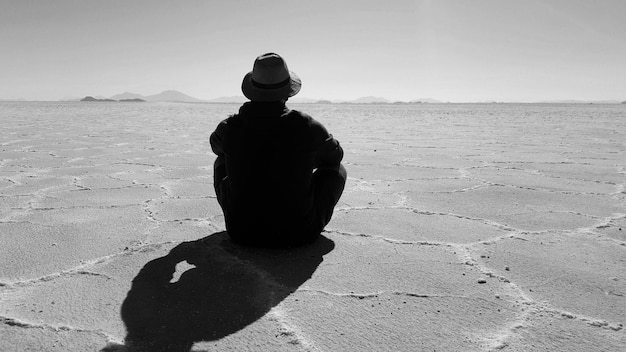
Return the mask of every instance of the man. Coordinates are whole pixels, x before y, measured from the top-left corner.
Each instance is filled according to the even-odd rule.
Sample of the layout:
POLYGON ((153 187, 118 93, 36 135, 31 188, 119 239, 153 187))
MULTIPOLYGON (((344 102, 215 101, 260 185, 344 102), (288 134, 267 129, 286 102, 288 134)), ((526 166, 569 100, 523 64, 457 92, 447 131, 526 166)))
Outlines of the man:
POLYGON ((256 58, 253 68, 243 79, 242 91, 250 101, 242 105, 238 113, 221 122, 210 137, 211 148, 217 156, 214 166, 214 185, 218 201, 224 213, 227 232, 233 241, 242 245, 272 247, 295 246, 313 242, 323 230, 330 220, 334 209, 343 191, 347 176, 346 170, 340 163, 343 157, 343 149, 323 125, 308 115, 285 107, 287 99, 297 94, 302 86, 298 76, 289 70, 284 60, 276 53, 267 53, 256 58))

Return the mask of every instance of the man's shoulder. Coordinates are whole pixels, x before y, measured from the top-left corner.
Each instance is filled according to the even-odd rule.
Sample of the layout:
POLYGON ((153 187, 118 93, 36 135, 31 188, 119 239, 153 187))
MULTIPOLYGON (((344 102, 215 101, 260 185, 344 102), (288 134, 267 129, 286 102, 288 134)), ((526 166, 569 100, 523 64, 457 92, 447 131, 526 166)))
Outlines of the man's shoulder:
POLYGON ((306 113, 299 110, 292 109, 288 109, 287 114, 288 115, 293 116, 299 118, 305 118, 312 119, 312 117, 306 113))
POLYGON ((296 110, 291 110, 289 118, 291 121, 295 121, 298 129, 302 131, 308 135, 313 137, 317 141, 326 139, 329 135, 329 133, 323 124, 306 113, 296 110))
POLYGON ((323 125, 318 121, 308 114, 304 112, 297 110, 291 110, 288 112, 289 118, 296 120, 300 120, 299 121, 308 125, 314 126, 318 126, 323 127, 323 125))
POLYGON ((225 127, 229 125, 236 124, 240 119, 240 118, 239 114, 233 114, 231 115, 219 122, 218 127, 220 126, 225 127))

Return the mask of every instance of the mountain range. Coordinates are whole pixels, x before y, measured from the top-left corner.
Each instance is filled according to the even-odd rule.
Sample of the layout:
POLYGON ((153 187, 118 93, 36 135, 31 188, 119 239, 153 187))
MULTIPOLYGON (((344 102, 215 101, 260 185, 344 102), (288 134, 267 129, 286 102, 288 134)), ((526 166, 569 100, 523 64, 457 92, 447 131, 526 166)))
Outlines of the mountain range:
MULTIPOLYGON (((119 100, 140 99, 150 102, 174 102, 197 103, 236 103, 240 104, 249 100, 243 96, 225 96, 207 100, 201 100, 178 91, 174 90, 168 90, 157 94, 147 96, 135 93, 126 92, 109 97, 97 96, 93 96, 97 99, 103 100, 108 99, 119 101, 119 100)), ((289 99, 289 102, 298 104, 303 103, 342 103, 365 104, 415 104, 422 103, 439 104, 444 102, 436 99, 426 98, 413 99, 409 101, 392 101, 383 97, 371 96, 367 96, 352 100, 326 100, 314 99, 303 97, 294 97, 289 99)), ((618 104, 622 101, 612 100, 593 101, 581 100, 552 100, 550 101, 540 101, 535 103, 558 104, 618 104)), ((61 101, 80 101, 82 98, 66 98, 61 101)), ((490 101, 480 103, 494 103, 490 101)))
MULTIPOLYGON (((106 100, 106 99, 118 101, 122 100, 141 99, 150 102, 175 102, 198 103, 243 103, 249 100, 243 96, 225 96, 207 100, 201 100, 178 91, 172 90, 168 90, 154 95, 144 95, 130 92, 126 92, 108 97, 100 96, 92 96, 100 100, 106 100)), ((327 100, 314 99, 303 97, 295 97, 288 99, 292 103, 302 104, 311 103, 344 103, 367 104, 389 104, 394 102, 383 97, 367 96, 352 100, 337 100, 333 101, 327 100)), ((421 99, 415 99, 405 103, 442 103, 442 101, 426 98, 421 99)), ((61 101, 80 101, 82 98, 65 98, 61 101)))
POLYGON ((144 96, 139 94, 126 92, 121 94, 115 95, 109 98, 115 100, 132 99, 142 99, 148 102, 203 102, 202 100, 195 98, 175 90, 168 90, 154 95, 144 96))

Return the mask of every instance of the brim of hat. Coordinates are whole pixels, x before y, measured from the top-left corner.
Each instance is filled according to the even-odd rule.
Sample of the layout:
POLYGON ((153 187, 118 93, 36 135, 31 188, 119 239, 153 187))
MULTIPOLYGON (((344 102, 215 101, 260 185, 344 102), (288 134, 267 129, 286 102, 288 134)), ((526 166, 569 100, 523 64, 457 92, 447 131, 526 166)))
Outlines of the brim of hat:
POLYGON ((252 84, 252 72, 249 72, 244 78, 242 84, 242 91, 245 96, 252 101, 263 101, 261 102, 279 101, 296 95, 301 90, 301 80, 294 72, 290 71, 290 82, 282 87, 274 89, 262 89, 257 87, 252 84))

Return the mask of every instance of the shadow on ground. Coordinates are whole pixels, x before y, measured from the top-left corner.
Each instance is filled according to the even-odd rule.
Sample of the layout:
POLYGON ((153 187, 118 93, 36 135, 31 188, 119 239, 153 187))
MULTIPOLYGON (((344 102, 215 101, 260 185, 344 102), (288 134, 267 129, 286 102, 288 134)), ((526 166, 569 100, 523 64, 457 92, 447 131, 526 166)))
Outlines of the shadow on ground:
POLYGON ((124 351, 189 351, 195 342, 217 340, 240 330, 258 320, 310 278, 323 260, 323 256, 333 250, 334 242, 322 236, 313 244, 303 247, 291 249, 265 249, 240 247, 232 243, 225 232, 219 232, 197 241, 185 242, 172 249, 168 255, 148 262, 135 278, 121 309, 121 315, 127 330, 125 345, 108 345, 101 352, 124 351), (176 280, 176 265, 185 261, 192 265, 176 280))

